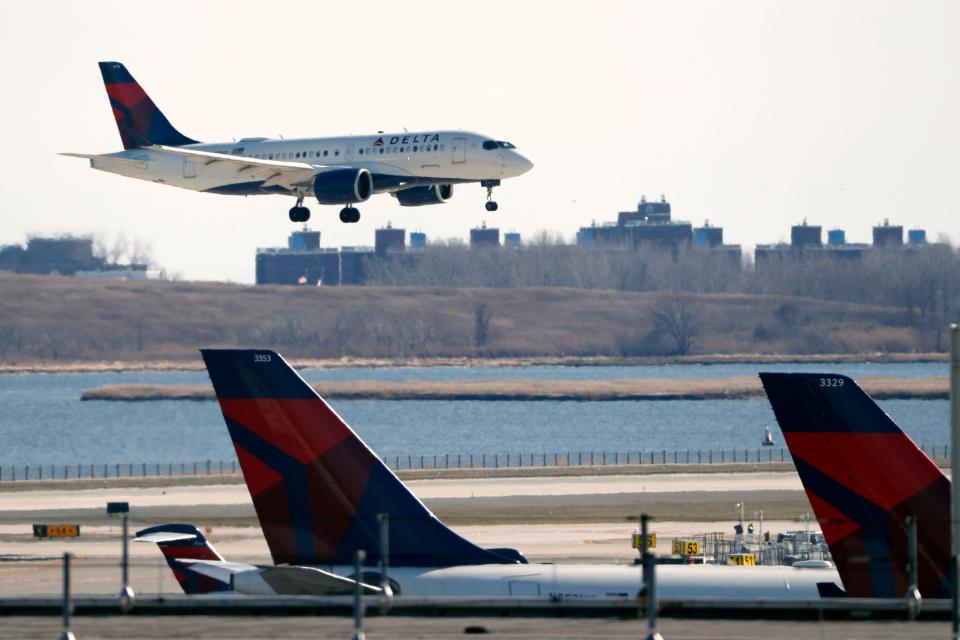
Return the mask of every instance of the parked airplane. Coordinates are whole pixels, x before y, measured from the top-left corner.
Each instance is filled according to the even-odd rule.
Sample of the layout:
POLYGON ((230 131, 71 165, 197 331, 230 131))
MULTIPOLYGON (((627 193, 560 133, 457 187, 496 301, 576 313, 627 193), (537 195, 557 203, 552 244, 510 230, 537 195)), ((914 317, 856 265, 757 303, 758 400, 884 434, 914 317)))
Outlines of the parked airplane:
POLYGON ((411 133, 378 133, 369 135, 298 139, 244 138, 236 142, 201 143, 178 132, 120 62, 99 62, 99 66, 125 151, 106 154, 66 153, 62 155, 89 159, 93 169, 197 191, 231 195, 283 194, 296 197, 296 205, 288 211, 292 222, 306 222, 311 213, 303 204, 305 197, 314 196, 319 204, 341 204, 340 219, 346 223, 358 222, 361 213, 352 205, 368 200, 374 193, 392 193, 403 207, 446 203, 451 198, 454 184, 478 182, 487 190, 486 211, 498 210, 491 191, 504 179, 518 176, 530 170, 533 165, 511 143, 475 133, 437 130, 411 133))
POLYGON ((950 540, 950 481, 939 468, 849 377, 833 374, 808 374, 760 373, 760 377, 836 565, 847 594, 856 597, 903 597, 909 589, 908 516, 916 519, 918 587, 921 595, 928 598, 951 598, 949 578, 950 540))
MULTIPOLYGON (((367 565, 359 579, 369 584, 379 584, 379 513, 389 514, 389 576, 393 593, 405 595, 522 596, 561 599, 636 597, 642 586, 642 570, 640 566, 530 564, 517 549, 483 549, 453 532, 425 507, 279 354, 264 350, 202 350, 202 354, 211 379, 275 567, 258 567, 205 559, 175 560, 238 591, 247 594, 312 593, 311 572, 322 572, 322 583, 331 575, 354 579, 353 556, 356 549, 365 549, 367 565), (270 571, 285 570, 285 580, 271 580, 270 571)), ((659 591, 663 597, 760 597, 813 598, 841 593, 835 569, 780 566, 751 567, 664 565, 657 568, 659 591)))

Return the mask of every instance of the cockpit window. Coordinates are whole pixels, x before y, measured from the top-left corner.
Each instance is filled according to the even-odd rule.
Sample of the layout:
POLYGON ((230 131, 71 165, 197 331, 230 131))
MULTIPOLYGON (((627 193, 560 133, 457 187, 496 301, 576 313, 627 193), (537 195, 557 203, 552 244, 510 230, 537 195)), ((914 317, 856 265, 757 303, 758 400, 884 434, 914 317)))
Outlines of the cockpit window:
POLYGON ((497 143, 499 147, 507 149, 515 149, 516 147, 512 143, 505 141, 498 141, 497 143))
POLYGON ((512 143, 505 141, 497 141, 487 140, 482 143, 482 148, 485 150, 492 150, 497 148, 510 149, 515 149, 516 147, 512 143))
POLYGON ((485 150, 491 150, 496 149, 498 145, 495 141, 491 140, 487 140, 482 143, 482 148, 485 150))

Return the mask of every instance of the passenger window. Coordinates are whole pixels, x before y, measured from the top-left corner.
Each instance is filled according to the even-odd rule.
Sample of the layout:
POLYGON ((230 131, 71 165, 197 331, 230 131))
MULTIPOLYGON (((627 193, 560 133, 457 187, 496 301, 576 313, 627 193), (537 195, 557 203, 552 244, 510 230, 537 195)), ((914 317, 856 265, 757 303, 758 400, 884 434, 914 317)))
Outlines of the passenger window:
POLYGON ((364 149, 360 148, 362 149, 359 149, 359 153, 361 156, 364 152, 364 149))
POLYGON ((335 156, 339 156, 339 149, 337 149, 334 154, 335 156))
POLYGON ((416 152, 418 148, 417 146, 413 146, 413 152, 416 152))
POLYGON ((382 148, 380 148, 380 154, 383 154, 384 153, 384 149, 382 148))
POLYGON ((324 150, 323 152, 323 156, 325 157, 328 156, 328 150, 324 150))

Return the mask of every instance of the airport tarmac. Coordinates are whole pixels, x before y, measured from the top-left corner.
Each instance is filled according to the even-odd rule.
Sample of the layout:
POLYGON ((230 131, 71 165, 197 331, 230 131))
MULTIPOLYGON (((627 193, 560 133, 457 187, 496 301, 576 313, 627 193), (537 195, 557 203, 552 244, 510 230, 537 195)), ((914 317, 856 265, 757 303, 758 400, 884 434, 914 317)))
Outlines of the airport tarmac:
MULTIPOLYGON (((802 485, 796 472, 760 472, 748 474, 713 473, 683 474, 562 477, 527 477, 409 480, 404 483, 419 499, 480 498, 515 496, 554 496, 684 492, 711 492, 745 490, 784 491, 802 491, 802 485)), ((124 500, 138 506, 149 507, 192 504, 196 506, 252 504, 245 484, 220 484, 181 486, 172 483, 166 487, 136 487, 92 489, 64 491, 62 487, 50 491, 0 492, 0 511, 7 512, 37 509, 39 505, 46 509, 72 509, 99 508, 122 495, 124 500)))
MULTIPOLYGON (((716 531, 732 534, 736 502, 746 502, 748 516, 765 505, 793 505, 785 516, 778 516, 768 507, 765 531, 800 530, 799 516, 809 509, 794 472, 747 474, 720 473, 566 477, 534 477, 413 480, 406 484, 461 535, 485 547, 517 547, 532 561, 608 563, 631 563, 637 554, 628 544, 637 513, 653 510, 665 514, 652 525, 658 536, 658 551, 669 550, 671 538, 716 531)), ((198 524, 226 559, 252 563, 270 563, 270 557, 244 484, 181 485, 174 482, 169 486, 125 487, 67 490, 59 482, 57 488, 0 492, 0 594, 51 594, 60 590, 60 558, 65 550, 75 554, 75 581, 77 593, 113 593, 119 586, 120 521, 104 514, 107 501, 128 501, 131 506, 131 531, 158 522, 185 522, 198 524), (32 523, 80 523, 81 538, 38 540, 32 537, 32 523)), ((179 593, 179 588, 154 544, 131 543, 131 583, 140 592, 179 593)))
MULTIPOLYGON (((344 617, 226 617, 217 616, 167 617, 118 616, 114 617, 76 617, 72 629, 79 640, 154 638, 241 639, 269 637, 273 640, 309 638, 348 638, 353 636, 353 621, 344 617)), ((366 619, 364 628, 367 639, 391 638, 430 639, 461 638, 467 635, 482 634, 499 640, 570 639, 590 638, 611 639, 645 637, 647 628, 646 622, 641 620, 546 618, 433 618, 390 617, 366 619)), ((758 640, 899 640, 903 638, 922 640, 949 637, 950 627, 948 622, 785 621, 661 619, 659 629, 665 640, 758 640)), ((58 636, 61 629, 59 618, 51 617, 9 617, 0 619, 0 639, 47 640, 58 636)))

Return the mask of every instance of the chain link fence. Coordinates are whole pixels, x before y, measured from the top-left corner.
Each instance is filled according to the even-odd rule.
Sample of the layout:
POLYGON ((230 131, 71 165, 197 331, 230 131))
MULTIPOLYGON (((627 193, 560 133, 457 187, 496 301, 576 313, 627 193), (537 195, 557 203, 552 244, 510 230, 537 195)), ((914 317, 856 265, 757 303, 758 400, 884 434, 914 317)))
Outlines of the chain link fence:
MULTIPOLYGON (((697 465, 778 463, 792 461, 789 451, 783 447, 762 447, 749 449, 707 449, 611 451, 582 451, 543 453, 521 452, 473 453, 383 456, 381 460, 392 470, 451 469, 487 469, 545 467, 599 467, 629 465, 697 465)), ((49 480, 170 477, 231 475, 239 473, 237 460, 202 461, 157 463, 152 462, 104 463, 61 465, 0 465, 0 482, 49 480)), ((949 445, 921 445, 921 449, 935 460, 949 460, 949 445)))

